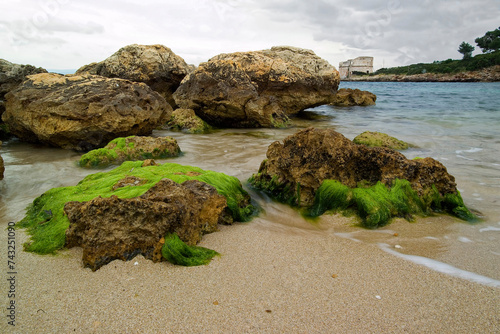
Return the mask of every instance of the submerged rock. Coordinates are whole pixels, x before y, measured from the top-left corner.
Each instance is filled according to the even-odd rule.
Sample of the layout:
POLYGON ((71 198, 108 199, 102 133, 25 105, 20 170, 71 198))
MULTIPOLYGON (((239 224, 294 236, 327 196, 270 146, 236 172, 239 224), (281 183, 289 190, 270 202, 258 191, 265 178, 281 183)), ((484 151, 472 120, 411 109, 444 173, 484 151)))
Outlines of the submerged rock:
POLYGON ((358 89, 343 88, 338 90, 338 91, 333 98, 330 104, 336 106, 366 106, 375 105, 376 99, 376 95, 368 91, 362 91, 358 89))
POLYGON ((135 135, 149 135, 165 118, 172 110, 169 104, 157 93, 144 84, 121 79, 114 79, 88 75, 81 75, 37 74, 30 76, 19 86, 7 94, 6 111, 2 117, 3 121, 8 124, 10 132, 23 140, 31 142, 39 142, 63 148, 83 151, 101 147, 114 138, 135 135))
MULTIPOLYGON (((409 185, 398 185, 406 193, 405 198, 413 202, 410 206, 416 210, 403 213, 407 214, 425 212, 429 209, 447 210, 459 216, 472 216, 465 207, 456 187, 455 180, 441 163, 431 158, 409 160, 399 152, 386 148, 357 145, 333 130, 308 128, 286 138, 283 143, 275 142, 270 145, 267 152, 267 159, 263 161, 257 174, 253 175, 250 181, 254 186, 269 193, 275 198, 293 205, 310 208, 319 202, 324 207, 332 207, 326 202, 338 195, 327 196, 318 190, 326 180, 333 180, 338 183, 325 188, 325 192, 342 192, 342 196, 333 201, 345 201, 334 205, 346 208, 356 206, 358 209, 363 206, 355 201, 378 201, 377 197, 386 202, 390 202, 389 195, 383 194, 379 185, 387 189, 393 187, 400 180, 406 181, 409 185), (348 189, 378 186, 367 199, 362 193, 350 194, 348 189)), ((375 226, 387 224, 388 217, 375 222, 375 226)), ((369 208, 374 212, 364 214, 365 218, 371 214, 378 214, 376 208, 369 208)), ((395 216, 400 213, 392 212, 395 216)))
POLYGON ((171 137, 152 137, 132 136, 127 138, 122 137, 114 139, 103 148, 93 150, 85 154, 80 159, 78 164, 82 167, 104 167, 111 164, 118 164, 125 161, 129 161, 151 159, 160 159, 179 156, 180 150, 176 140, 171 137))
POLYGON ((180 108, 173 111, 169 120, 167 121, 166 126, 174 130, 180 130, 185 131, 189 133, 205 133, 210 131, 213 128, 195 114, 194 110, 190 109, 184 109, 180 108))
POLYGON ((225 197, 218 194, 214 187, 196 180, 190 180, 180 184, 168 179, 163 179, 141 196, 128 199, 121 199, 116 196, 105 198, 99 197, 87 202, 70 202, 65 205, 64 211, 70 221, 70 225, 66 232, 66 246, 70 248, 77 246, 83 248, 83 264, 95 271, 104 265, 116 259, 129 260, 139 254, 156 262, 162 261, 162 248, 167 234, 174 233, 178 235, 180 239, 190 245, 195 245, 200 241, 203 234, 217 231, 217 225, 227 205, 225 197))
POLYGON ((307 108, 329 103, 336 91, 339 83, 339 72, 326 61, 315 55, 313 51, 291 47, 274 47, 269 50, 223 54, 217 56, 202 64, 185 78, 174 95, 175 102, 182 108, 193 109, 196 114, 211 125, 227 127, 281 127, 287 124, 289 116, 307 108))
POLYGON ((123 47, 111 56, 103 61, 83 66, 75 74, 81 74, 88 73, 113 78, 120 78, 138 82, 143 82, 159 93, 173 106, 176 106, 172 95, 179 86, 181 81, 191 70, 184 60, 167 47, 162 45, 140 45, 134 44, 123 47))
POLYGON ((383 133, 366 131, 361 134, 355 137, 352 141, 356 144, 360 144, 372 147, 384 147, 396 150, 405 150, 413 146, 409 144, 396 138, 383 133))

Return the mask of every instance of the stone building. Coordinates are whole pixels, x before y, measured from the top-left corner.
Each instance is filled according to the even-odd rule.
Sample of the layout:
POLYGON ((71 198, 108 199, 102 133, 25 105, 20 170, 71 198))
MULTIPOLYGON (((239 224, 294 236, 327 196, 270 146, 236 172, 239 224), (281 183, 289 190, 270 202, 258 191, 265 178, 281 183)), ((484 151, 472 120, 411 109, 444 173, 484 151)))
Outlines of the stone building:
POLYGON ((362 56, 354 59, 350 59, 339 63, 339 69, 340 79, 344 79, 350 77, 353 72, 373 73, 373 57, 362 56))

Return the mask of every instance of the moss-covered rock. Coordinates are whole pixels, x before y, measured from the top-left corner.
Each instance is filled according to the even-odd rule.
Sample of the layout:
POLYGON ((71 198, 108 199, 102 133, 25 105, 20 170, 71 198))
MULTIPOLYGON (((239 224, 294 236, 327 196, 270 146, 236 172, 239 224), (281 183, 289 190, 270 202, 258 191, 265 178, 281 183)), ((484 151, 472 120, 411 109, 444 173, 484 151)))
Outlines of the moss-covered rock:
POLYGON ((400 216, 408 218, 413 214, 426 214, 433 211, 450 213, 464 219, 472 220, 476 217, 466 208, 456 186, 455 180, 441 163, 431 158, 409 160, 402 154, 392 149, 357 145, 333 130, 308 128, 286 138, 283 143, 275 142, 268 147, 267 159, 262 162, 258 172, 251 177, 249 182, 256 188, 264 191, 277 200, 305 209, 310 216, 318 216, 328 210, 353 210, 362 218, 364 226, 371 227, 385 225, 391 217, 400 216))
POLYGON ((233 221, 249 221, 256 211, 250 202, 250 197, 237 178, 213 171, 208 171, 195 167, 168 163, 161 165, 143 166, 142 160, 134 162, 125 162, 120 166, 110 171, 93 174, 87 176, 75 186, 53 188, 34 200, 28 209, 25 217, 19 222, 19 226, 25 228, 31 237, 30 241, 25 244, 25 250, 42 254, 53 253, 65 245, 65 233, 69 226, 69 221, 63 210, 66 203, 73 201, 83 202, 92 200, 98 197, 106 198, 114 196, 121 199, 134 198, 142 195, 161 180, 167 178, 179 183, 189 180, 198 180, 214 187, 218 193, 227 199, 227 210, 233 221), (130 182, 124 182, 127 177, 130 182))
POLYGON ((211 131, 212 127, 207 123, 195 114, 194 109, 186 109, 180 108, 173 111, 169 120, 166 125, 170 128, 174 130, 181 130, 190 133, 206 133, 211 131))
POLYGON ((390 148, 396 150, 405 150, 414 146, 410 144, 400 140, 394 137, 392 137, 384 133, 376 132, 366 131, 354 138, 353 141, 356 144, 360 144, 365 145, 371 147, 383 147, 390 148))
POLYGON ((85 154, 80 159, 78 164, 82 167, 104 167, 113 164, 119 164, 125 161, 130 161, 152 159, 160 159, 179 156, 181 152, 176 140, 171 137, 147 137, 132 136, 117 138, 108 143, 104 148, 93 150, 85 154))

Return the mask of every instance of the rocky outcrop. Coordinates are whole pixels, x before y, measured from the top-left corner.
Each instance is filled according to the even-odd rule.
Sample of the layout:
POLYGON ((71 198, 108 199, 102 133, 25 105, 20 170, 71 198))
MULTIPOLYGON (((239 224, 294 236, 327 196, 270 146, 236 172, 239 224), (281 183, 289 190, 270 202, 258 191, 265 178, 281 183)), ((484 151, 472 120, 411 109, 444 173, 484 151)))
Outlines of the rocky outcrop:
POLYGON ((160 94, 173 106, 176 106, 172 96, 182 80, 191 70, 182 58, 174 53, 171 49, 162 45, 140 45, 134 44, 123 47, 111 56, 103 61, 83 66, 75 74, 81 74, 88 73, 113 78, 120 78, 132 81, 145 83, 160 94))
POLYGON ((289 116, 307 108, 329 103, 337 89, 339 81, 338 71, 326 61, 315 55, 313 51, 291 47, 274 47, 269 50, 223 54, 217 56, 202 64, 185 78, 174 95, 175 103, 182 108, 193 109, 196 114, 211 125, 227 127, 280 127, 286 125, 289 116))
POLYGON ((0 118, 5 109, 4 100, 7 93, 12 90, 25 80, 28 75, 40 73, 48 73, 45 69, 38 67, 30 65, 24 65, 14 64, 7 61, 3 59, 0 59, 0 118))
MULTIPOLYGON (((5 170, 3 158, 0 155, 0 180, 3 180, 4 176, 4 172, 5 170)), ((1 140, 0 143, 0 149, 2 145, 2 144, 1 140)))
POLYGON ((31 142, 39 142, 63 148, 83 151, 101 147, 114 138, 135 135, 149 135, 153 129, 163 122, 172 109, 163 97, 143 83, 132 82, 127 80, 89 75, 72 75, 65 76, 57 74, 35 74, 27 77, 26 81, 6 95, 7 101, 6 110, 2 118, 9 127, 9 131, 23 140, 31 142))
POLYGON ((355 137, 353 140, 354 143, 368 146, 373 147, 384 147, 396 150, 405 150, 409 148, 414 146, 396 138, 383 133, 366 131, 361 134, 355 137))
POLYGON ((190 109, 184 109, 180 108, 173 111, 170 118, 165 125, 172 130, 179 130, 184 131, 190 133, 204 133, 208 132, 213 128, 195 114, 194 110, 190 109))
POLYGON ((368 91, 362 91, 358 89, 343 88, 338 90, 338 91, 333 98, 330 104, 336 106, 366 106, 375 105, 376 95, 368 91))
POLYGON ((70 225, 66 232, 66 247, 83 247, 83 263, 85 267, 90 267, 94 271, 115 259, 129 260, 139 254, 155 262, 162 261, 161 249, 165 241, 164 237, 170 233, 176 233, 180 239, 190 245, 194 245, 200 241, 203 234, 217 230, 217 225, 227 205, 225 197, 218 194, 215 188, 205 183, 195 180, 190 180, 180 184, 168 179, 163 179, 143 195, 137 198, 123 199, 113 196, 109 198, 103 198, 99 197, 87 202, 70 202, 65 205, 64 211, 70 221, 70 225))
POLYGON ((473 71, 466 71, 458 73, 449 74, 441 73, 425 73, 409 75, 384 74, 374 75, 353 76, 348 79, 343 79, 343 81, 359 81, 382 82, 496 82, 500 81, 500 65, 496 65, 479 70, 473 71))
POLYGON ((252 183, 260 188, 272 189, 277 192, 289 192, 292 197, 297 196, 297 204, 301 206, 312 206, 316 191, 324 180, 336 180, 348 187, 355 188, 359 183, 374 184, 379 181, 386 185, 390 186, 395 179, 401 179, 408 180, 413 188, 419 195, 423 195, 433 187, 437 189, 440 195, 456 194, 457 190, 454 177, 448 173, 446 167, 439 162, 431 158, 409 160, 399 152, 386 148, 364 146, 355 144, 341 134, 330 129, 320 129, 308 128, 286 138, 283 143, 275 142, 270 145, 267 152, 267 159, 262 162, 258 173, 253 176, 252 183))
POLYGON ((114 139, 103 148, 93 150, 85 154, 80 158, 79 165, 82 167, 103 167, 112 164, 118 164, 126 161, 130 161, 150 159, 161 159, 179 156, 180 149, 176 140, 171 137, 152 137, 132 136, 124 138, 122 137, 114 139))

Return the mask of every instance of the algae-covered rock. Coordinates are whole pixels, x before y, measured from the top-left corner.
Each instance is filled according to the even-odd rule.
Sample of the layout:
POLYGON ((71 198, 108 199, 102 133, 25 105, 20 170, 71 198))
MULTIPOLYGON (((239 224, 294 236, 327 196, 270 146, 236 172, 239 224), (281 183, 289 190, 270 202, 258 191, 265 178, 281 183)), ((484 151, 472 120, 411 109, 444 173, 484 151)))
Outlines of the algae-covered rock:
POLYGON ((275 142, 270 145, 267 152, 267 159, 263 161, 257 174, 253 175, 250 181, 253 186, 265 191, 278 200, 309 209, 312 215, 322 214, 325 210, 336 209, 353 209, 362 217, 364 226, 374 227, 386 224, 391 216, 408 216, 412 214, 426 213, 432 210, 449 212, 466 219, 474 217, 466 208, 456 187, 455 180, 441 163, 431 158, 409 160, 402 154, 392 149, 357 145, 333 130, 308 128, 284 139, 283 143, 275 142), (328 185, 325 181, 335 181, 328 185), (382 211, 389 214, 381 215, 382 211))
POLYGON ((2 116, 3 121, 8 124, 10 132, 23 140, 31 142, 40 142, 62 148, 84 151, 101 147, 115 138, 133 135, 148 135, 161 123, 172 109, 163 97, 143 83, 132 82, 127 80, 90 75, 64 75, 46 74, 29 75, 24 82, 7 94, 6 110, 2 116))
POLYGON ((156 262, 162 261, 162 252, 167 234, 175 233, 181 240, 189 245, 195 245, 200 241, 203 234, 216 231, 218 222, 222 217, 227 206, 226 198, 218 193, 214 187, 206 183, 195 180, 189 180, 179 184, 169 179, 162 179, 142 195, 134 198, 119 198, 115 195, 107 198, 98 197, 87 202, 68 202, 64 207, 64 211, 69 220, 70 224, 66 232, 66 247, 83 247, 83 253, 82 260, 85 267, 89 267, 94 271, 115 259, 129 260, 139 254, 156 262))
POLYGON ((337 70, 325 60, 317 56, 313 51, 294 47, 282 46, 267 50, 221 54, 200 65, 195 71, 186 76, 177 90, 173 95, 177 105, 182 108, 193 109, 197 115, 213 126, 233 127, 282 127, 286 125, 289 117, 307 108, 329 103, 339 84, 339 75, 337 70))
POLYGON ((174 130, 181 130, 190 133, 206 133, 212 130, 211 126, 195 114, 194 110, 180 108, 173 111, 169 120, 167 121, 166 126, 174 130))
MULTIPOLYGON (((220 173, 201 169, 197 167, 185 166, 169 163, 157 165, 140 161, 127 161, 120 166, 110 171, 93 174, 87 176, 75 186, 53 188, 34 200, 27 211, 26 217, 19 223, 19 227, 25 227, 31 237, 29 242, 25 244, 25 250, 42 254, 53 253, 64 246, 66 240, 65 235, 70 223, 63 210, 67 202, 88 202, 85 207, 91 210, 91 203, 97 203, 119 214, 111 203, 118 203, 123 207, 126 199, 138 198, 146 193, 162 179, 169 179, 179 184, 189 180, 197 180, 213 186, 219 194, 225 197, 227 205, 218 221, 229 224, 233 221, 248 221, 255 212, 255 208, 251 205, 248 193, 243 190, 240 182, 237 178, 220 173), (114 196, 113 199, 103 200, 114 196)), ((170 195, 150 192, 148 196, 158 196, 153 205, 150 198, 148 204, 143 199, 137 199, 128 203, 132 206, 137 204, 137 210, 143 210, 147 207, 155 207, 164 205, 160 202, 170 203, 170 195)), ((155 224, 156 220, 161 220, 164 212, 156 216, 144 211, 138 217, 140 222, 147 221, 146 217, 154 218, 148 223, 155 224)), ((206 212, 201 210, 198 216, 189 219, 202 219, 206 212)), ((182 223, 178 221, 175 229, 182 231, 182 223)), ((190 233, 188 227, 186 232, 178 236, 182 238, 190 233)), ((129 219, 134 220, 134 215, 130 212, 129 219)), ((85 214, 88 219, 93 219, 91 215, 85 214)), ((158 236, 157 241, 166 234, 158 236)), ((211 229, 211 225, 207 225, 206 229, 211 229)), ((171 213, 175 216, 181 213, 171 213)), ((192 238, 184 241, 196 240, 192 238)), ((76 206, 82 208, 81 204, 76 206)), ((103 210, 100 214, 105 214, 103 210)))
POLYGON ((151 137, 131 136, 129 137, 122 137, 114 139, 103 148, 93 150, 85 154, 80 159, 78 164, 82 167, 103 167, 112 164, 118 164, 124 161, 128 161, 152 159, 160 159, 179 156, 180 150, 176 140, 171 137, 151 137))
POLYGON ((376 99, 376 95, 368 91, 362 91, 358 89, 342 88, 337 91, 330 104, 336 106, 366 106, 375 105, 376 99))
POLYGON ((396 150, 405 150, 413 146, 405 142, 394 137, 392 137, 386 134, 377 132, 366 131, 354 138, 353 141, 356 144, 360 144, 372 147, 383 147, 390 148, 396 150))

